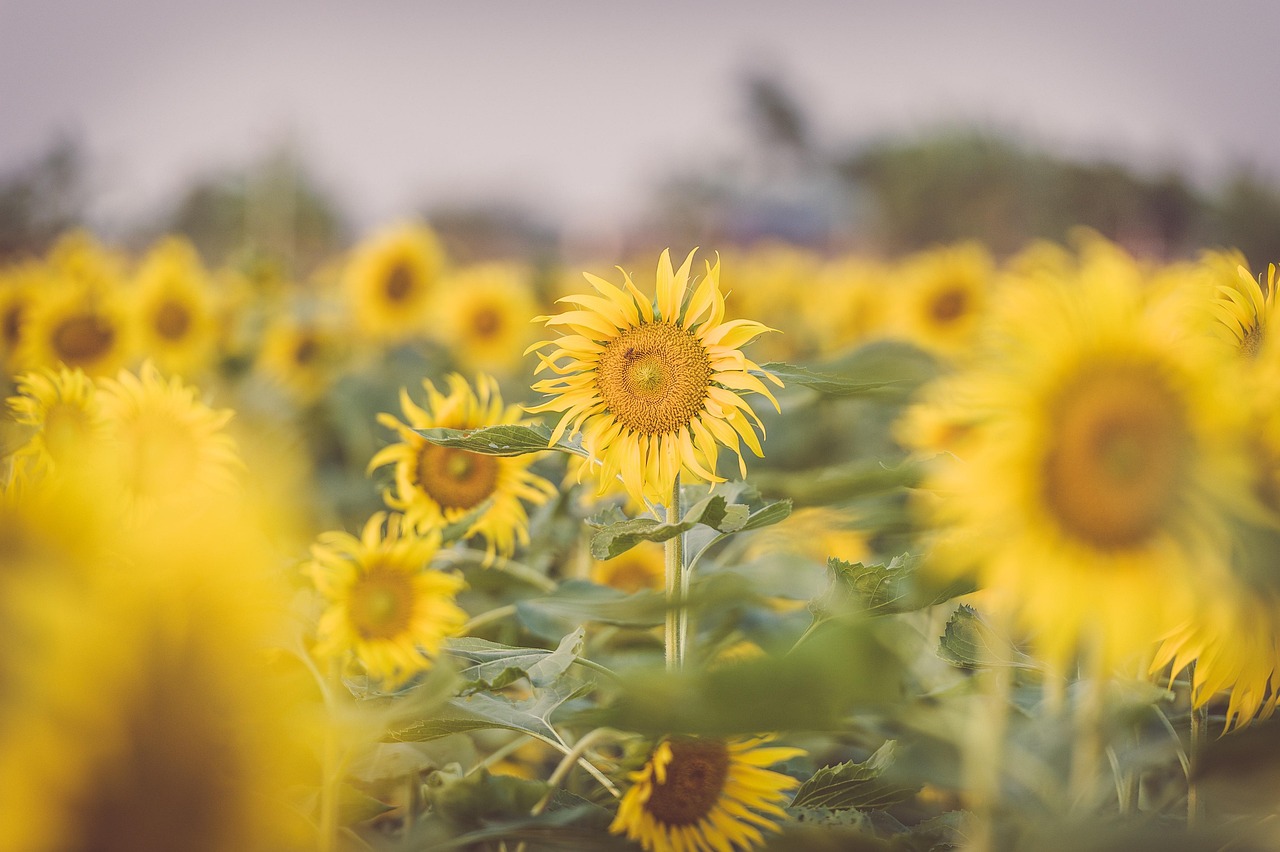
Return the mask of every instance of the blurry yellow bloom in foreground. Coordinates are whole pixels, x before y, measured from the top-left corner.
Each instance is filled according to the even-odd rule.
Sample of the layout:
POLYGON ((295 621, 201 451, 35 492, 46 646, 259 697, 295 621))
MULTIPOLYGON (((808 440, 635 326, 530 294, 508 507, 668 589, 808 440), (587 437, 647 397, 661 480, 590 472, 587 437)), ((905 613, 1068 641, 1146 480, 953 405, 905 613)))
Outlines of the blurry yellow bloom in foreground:
POLYGON ((439 318, 440 333, 461 365, 468 370, 476 369, 512 375, 523 365, 522 351, 533 339, 533 328, 528 320, 538 309, 526 269, 514 263, 488 263, 464 268, 445 279, 440 301, 439 318))
POLYGON ((1172 312, 1166 305, 1149 303, 1134 281, 1110 262, 1086 265, 1080 279, 1008 290, 991 345, 961 379, 980 417, 956 448, 964 459, 941 455, 927 484, 938 496, 937 519, 946 531, 935 554, 936 562, 975 571, 981 585, 999 591, 1013 606, 1047 658, 1062 665, 1080 648, 1091 648, 1104 668, 1152 651, 1155 642, 1188 617, 1201 582, 1223 577, 1230 548, 1227 515, 1245 499, 1247 484, 1238 407, 1227 365, 1208 337, 1181 335, 1165 320, 1172 312))
POLYGON ((441 394, 429 379, 423 383, 428 398, 425 410, 414 403, 402 388, 401 407, 407 423, 386 412, 377 416, 380 423, 397 432, 402 441, 384 448, 371 459, 368 469, 394 463, 395 488, 384 495, 389 507, 404 512, 408 523, 421 530, 439 529, 468 515, 490 502, 472 522, 466 534, 482 536, 490 553, 511 554, 517 543, 528 543, 528 515, 522 501, 539 505, 557 492, 554 485, 528 470, 537 457, 531 455, 503 457, 473 453, 430 443, 413 430, 432 428, 473 429, 492 425, 525 423, 518 406, 504 406, 496 380, 483 374, 477 376, 474 390, 460 374, 449 375, 449 395, 441 394))
POLYGON ((625 794, 609 830, 639 843, 646 852, 717 852, 730 848, 746 849, 764 844, 763 830, 777 831, 777 822, 786 816, 781 806, 788 801, 787 792, 800 784, 795 778, 763 768, 804 754, 804 750, 786 747, 762 747, 767 738, 732 741, 712 739, 670 738, 660 743, 643 769, 631 775, 634 784, 625 794))
POLYGON ((35 430, 24 444, 14 453, 15 464, 29 467, 35 476, 56 470, 61 465, 74 465, 93 442, 101 440, 104 420, 96 385, 82 370, 62 367, 55 369, 47 368, 26 373, 15 379, 16 394, 8 399, 7 403, 17 423, 35 430))
POLYGON ((402 524, 402 516, 375 513, 366 524, 359 538, 344 532, 325 532, 312 547, 313 559, 306 569, 328 605, 318 624, 316 654, 341 658, 350 652, 372 678, 394 687, 429 668, 447 636, 455 635, 467 621, 466 613, 455 604, 455 595, 466 586, 459 576, 428 567, 440 547, 439 532, 416 533, 402 524))
POLYGON ((537 372, 552 371, 558 377, 539 381, 532 387, 552 397, 529 411, 563 413, 552 434, 553 444, 564 433, 582 433, 583 448, 601 465, 598 475, 603 482, 620 475, 632 499, 668 504, 677 475, 714 483, 725 481, 716 471, 720 445, 737 454, 741 473, 746 476, 740 443, 745 443, 758 456, 764 455, 756 431, 764 426, 740 393, 759 393, 778 406, 772 394, 752 371, 762 373, 780 387, 782 383, 744 356, 739 348, 770 328, 751 320, 724 320, 725 301, 719 285, 720 266, 708 264, 706 277, 691 289, 692 251, 678 270, 672 268, 669 252, 663 251, 658 264, 656 305, 640 293, 624 271, 624 290, 588 272, 584 275, 600 295, 571 296, 560 299, 579 308, 539 319, 549 327, 566 327, 569 333, 534 345, 530 351, 553 347, 549 355, 540 352, 537 372))
POLYGON ((144 258, 136 275, 133 303, 140 346, 145 357, 151 359, 165 372, 191 377, 208 369, 214 353, 218 331, 209 276, 193 246, 185 240, 170 237, 154 246, 144 258))
POLYGON ((418 335, 427 330, 429 305, 437 292, 444 263, 444 252, 434 232, 424 224, 409 223, 381 230, 361 243, 353 250, 343 277, 348 300, 360 329, 374 340, 396 343, 418 335))

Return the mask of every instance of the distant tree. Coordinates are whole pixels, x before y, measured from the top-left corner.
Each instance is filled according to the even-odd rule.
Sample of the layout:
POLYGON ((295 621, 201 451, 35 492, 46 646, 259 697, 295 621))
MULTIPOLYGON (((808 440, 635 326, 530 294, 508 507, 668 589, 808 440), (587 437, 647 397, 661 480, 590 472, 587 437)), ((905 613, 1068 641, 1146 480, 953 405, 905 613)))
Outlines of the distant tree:
POLYGON ((62 231, 82 223, 87 199, 85 158, 79 142, 69 137, 58 137, 36 160, 0 176, 0 262, 42 254, 62 231))
POLYGON ((1280 262, 1280 189, 1272 182, 1268 182, 1251 169, 1240 169, 1228 180, 1217 198, 1212 234, 1215 244, 1235 246, 1241 250, 1255 270, 1265 270, 1267 262, 1280 262))

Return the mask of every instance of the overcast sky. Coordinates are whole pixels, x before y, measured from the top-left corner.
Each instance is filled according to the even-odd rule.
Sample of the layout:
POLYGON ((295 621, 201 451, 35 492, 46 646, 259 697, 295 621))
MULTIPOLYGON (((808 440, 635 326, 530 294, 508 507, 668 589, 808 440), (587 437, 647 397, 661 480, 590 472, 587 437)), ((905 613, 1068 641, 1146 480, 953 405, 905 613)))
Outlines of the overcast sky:
POLYGON ((342 0, 0 0, 0 171, 31 160, 61 131, 81 137, 101 182, 98 212, 104 217, 136 215, 171 197, 193 174, 245 164, 272 146, 294 139, 315 171, 365 226, 406 212, 424 201, 514 197, 543 208, 575 228, 622 221, 653 179, 675 167, 731 158, 746 138, 741 85, 744 71, 762 64, 777 71, 808 109, 822 141, 831 144, 958 119, 1009 127, 1069 150, 1118 156, 1153 166, 1184 165, 1211 179, 1236 162, 1251 162, 1280 175, 1280 46, 1280 4, 1272 0, 1031 2, 1027 0, 731 0, 672 2, 661 0, 342 0))

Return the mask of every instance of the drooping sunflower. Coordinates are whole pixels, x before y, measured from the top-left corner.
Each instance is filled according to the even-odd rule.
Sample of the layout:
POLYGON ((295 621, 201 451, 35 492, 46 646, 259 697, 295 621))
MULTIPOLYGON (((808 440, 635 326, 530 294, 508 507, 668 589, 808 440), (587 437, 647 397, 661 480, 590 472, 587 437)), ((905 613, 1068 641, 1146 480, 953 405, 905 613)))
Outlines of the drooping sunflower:
POLYGON ((115 490, 127 505, 146 514, 157 507, 172 512, 233 492, 241 466, 234 442, 224 428, 234 412, 212 409, 196 397, 197 390, 177 377, 163 378, 156 367, 148 361, 136 375, 122 370, 116 379, 101 379, 100 405, 104 421, 101 462, 93 472, 102 478, 100 485, 115 490))
POLYGON ((18 424, 35 429, 27 442, 16 450, 14 457, 17 463, 37 474, 57 469, 59 465, 74 464, 92 444, 102 438, 104 421, 95 384, 82 370, 64 367, 46 368, 19 375, 15 383, 16 394, 6 401, 18 424))
POLYGON ((737 455, 742 476, 747 470, 740 445, 744 442, 758 457, 763 455, 757 428, 763 436, 764 426, 741 393, 754 391, 778 407, 776 399, 754 372, 761 373, 780 388, 782 382, 745 357, 739 348, 770 328, 752 320, 724 320, 725 302, 719 286, 720 264, 707 265, 707 274, 690 295, 690 268, 694 252, 673 272, 669 251, 662 252, 657 269, 656 304, 642 295, 624 270, 625 290, 587 272, 585 276, 600 295, 569 296, 561 299, 580 308, 540 319, 549 327, 567 327, 570 333, 532 345, 529 351, 553 347, 549 355, 540 351, 537 372, 550 369, 558 377, 537 382, 532 387, 552 397, 528 411, 563 413, 552 433, 553 444, 564 433, 581 433, 583 449, 600 465, 598 473, 603 482, 620 475, 632 499, 668 504, 678 475, 712 483, 725 481, 716 471, 721 444, 737 455))
POLYGON ((136 275, 133 303, 143 356, 152 359, 164 372, 191 377, 208 367, 216 345, 218 331, 209 276, 193 246, 185 240, 170 237, 154 246, 143 260, 136 275))
POLYGON ((415 533, 401 517, 378 512, 368 520, 359 538, 344 532, 323 533, 312 549, 313 559, 306 569, 328 605, 317 626, 317 654, 327 657, 353 655, 371 677, 393 687, 431 667, 446 637, 456 634, 467 621, 466 613, 455 604, 455 595, 466 586, 460 576, 428 567, 441 545, 438 531, 415 533))
POLYGON ((786 816, 782 806, 788 799, 787 792, 800 785, 798 779, 764 768, 804 754, 802 749, 786 747, 763 747, 768 738, 727 741, 715 739, 671 738, 661 741, 644 767, 629 777, 634 782, 623 797, 609 830, 639 843, 646 852, 720 852, 731 848, 746 849, 764 844, 764 831, 778 831, 777 822, 786 816))
POLYGON ((371 236, 354 249, 343 275, 346 292, 358 326, 373 340, 396 343, 423 333, 427 329, 428 309, 437 291, 445 260, 444 250, 434 232, 424 224, 408 223, 386 229, 371 236))
POLYGON ((521 352, 532 339, 532 329, 527 319, 538 309, 527 270, 513 263, 486 263, 458 270, 443 281, 439 310, 443 337, 464 369, 513 374, 522 364, 521 352))
POLYGON ((1061 665, 1086 648, 1092 663, 1108 669, 1153 650, 1154 643, 1189 616, 1200 578, 1223 576, 1230 542, 1227 520, 1247 491, 1248 469, 1242 448, 1241 417, 1233 393, 1234 375, 1208 338, 1184 334, 1166 321, 1172 309, 1149 301, 1153 295, 1087 264, 1078 280, 1025 285, 1007 294, 989 344, 962 379, 977 414, 958 449, 965 457, 938 456, 928 482, 943 535, 935 550, 935 563, 975 572, 980 583, 1007 600, 1047 658, 1061 665))
POLYGON ((423 384, 427 397, 425 408, 418 406, 402 388, 401 407, 407 423, 386 412, 378 416, 378 421, 398 434, 402 441, 384 448, 371 459, 368 470, 394 463, 395 487, 384 495, 388 506, 404 513, 409 524, 420 530, 440 529, 476 511, 487 501, 492 501, 473 521, 466 535, 480 535, 489 553, 512 554, 516 545, 528 543, 528 515, 523 502, 539 506, 556 493, 555 485, 528 470, 537 457, 532 455, 502 457, 478 454, 432 444, 414 431, 430 428, 474 429, 493 425, 526 423, 518 405, 504 406, 496 380, 484 374, 477 375, 474 390, 460 374, 448 376, 449 393, 445 396, 427 379, 423 384))
POLYGON ((135 337, 118 283, 103 283, 98 277, 89 282, 65 276, 51 276, 31 307, 22 332, 18 361, 28 368, 48 367, 60 364, 79 369, 93 377, 113 374, 133 358, 135 337))

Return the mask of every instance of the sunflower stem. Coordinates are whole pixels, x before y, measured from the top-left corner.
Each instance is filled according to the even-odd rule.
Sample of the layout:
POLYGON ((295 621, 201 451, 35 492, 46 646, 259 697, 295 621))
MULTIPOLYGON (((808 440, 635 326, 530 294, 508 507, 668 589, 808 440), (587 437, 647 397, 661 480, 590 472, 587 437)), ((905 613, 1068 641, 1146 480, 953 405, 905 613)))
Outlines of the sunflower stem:
POLYGON ((980 691, 976 698, 965 758, 965 769, 971 809, 975 815, 975 834, 970 848, 979 852, 987 852, 996 848, 996 823, 998 816, 1004 748, 1012 683, 1012 669, 993 660, 991 665, 981 673, 980 691))
MULTIPOLYGON (((667 606, 664 641, 666 666, 668 670, 677 670, 684 665, 687 617, 684 607, 687 585, 684 562, 684 537, 683 532, 665 541, 665 586, 667 606)), ((669 524, 678 524, 680 520, 680 478, 678 474, 674 479, 672 490, 666 509, 666 519, 669 524)))
MULTIPOLYGON (((1204 813, 1204 803, 1196 782, 1196 778, 1203 748, 1208 732, 1208 718, 1207 705, 1194 706, 1194 691, 1192 697, 1193 704, 1190 714, 1190 739, 1188 749, 1187 782, 1187 829, 1196 829, 1203 823, 1204 813)), ((1189 680, 1191 684, 1195 684, 1195 672, 1192 668, 1189 680)))
POLYGON ((337 722, 331 700, 342 686, 338 664, 335 660, 330 662, 324 690, 329 708, 322 761, 322 777, 319 804, 319 852, 333 852, 337 847, 338 822, 337 803, 342 760, 337 735, 337 722))
POLYGON ((1095 803, 1096 786, 1105 746, 1103 733, 1104 711, 1109 680, 1102 663, 1102 650, 1095 644, 1086 650, 1086 663, 1084 688, 1075 709, 1075 740, 1069 778, 1069 801, 1073 811, 1082 811, 1095 803))

